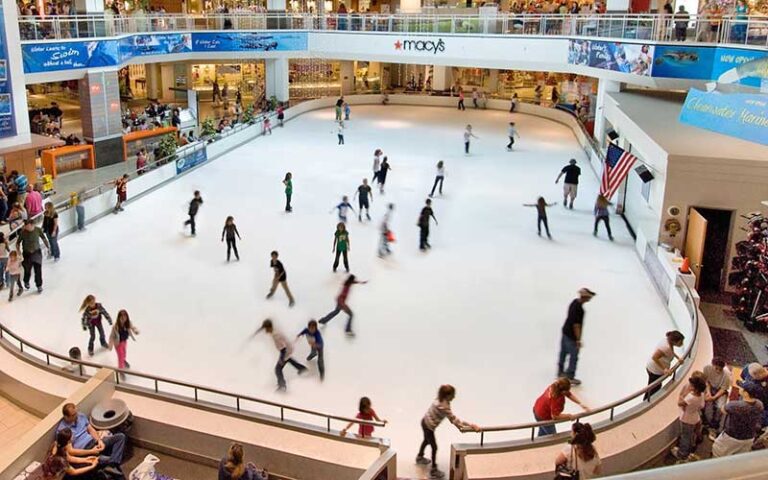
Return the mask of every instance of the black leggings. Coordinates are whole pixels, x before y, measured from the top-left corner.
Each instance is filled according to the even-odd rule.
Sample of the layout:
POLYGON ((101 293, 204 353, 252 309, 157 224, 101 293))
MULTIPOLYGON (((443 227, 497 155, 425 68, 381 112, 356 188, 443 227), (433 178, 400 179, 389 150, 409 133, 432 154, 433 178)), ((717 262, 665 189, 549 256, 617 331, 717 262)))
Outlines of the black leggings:
POLYGON ((594 227, 594 234, 597 234, 598 226, 600 221, 604 222, 607 232, 609 237, 612 237, 612 234, 608 216, 598 216, 595 218, 594 227))
POLYGON ((436 467, 436 463, 437 445, 434 431, 428 428, 424 420, 422 420, 421 425, 423 433, 423 440, 420 447, 419 451, 418 456, 423 457, 428 444, 431 448, 431 459, 433 468, 436 467))
POLYGON ((343 251, 337 250, 335 256, 333 267, 334 273, 338 267, 339 263, 340 255, 343 255, 343 260, 344 266, 347 272, 349 272, 348 254, 346 250, 343 251))
POLYGON ((228 238, 226 239, 227 247, 227 261, 229 261, 231 256, 231 251, 234 250, 235 257, 239 260, 239 255, 236 244, 236 239, 234 238, 228 238))
MULTIPOLYGON (((661 384, 647 391, 643 399, 646 400, 650 400, 651 397, 661 389, 661 384)), ((648 375, 648 386, 657 380, 663 376, 659 375, 649 372, 651 371, 646 370, 648 375)))
POLYGON ((548 221, 546 216, 539 216, 537 221, 538 233, 541 234, 541 226, 543 222, 545 229, 548 236, 550 236, 550 233, 548 225, 548 221))
POLYGON ((285 211, 291 211, 292 209, 291 204, 291 200, 292 194, 290 193, 286 193, 286 202, 285 211))
POLYGON ((436 176, 435 179, 434 184, 432 188, 431 193, 430 195, 434 195, 435 190, 439 183, 439 193, 442 194, 442 189, 444 180, 444 176, 436 176))

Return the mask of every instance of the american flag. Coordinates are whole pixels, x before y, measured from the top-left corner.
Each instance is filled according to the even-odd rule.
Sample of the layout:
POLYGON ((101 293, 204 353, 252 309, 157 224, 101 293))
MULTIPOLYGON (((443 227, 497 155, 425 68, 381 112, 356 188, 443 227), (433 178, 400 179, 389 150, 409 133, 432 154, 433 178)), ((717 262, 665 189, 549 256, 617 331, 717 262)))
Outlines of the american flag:
POLYGON ((600 189, 600 193, 608 200, 615 194, 622 182, 637 159, 637 157, 617 146, 612 143, 609 145, 604 165, 600 189))

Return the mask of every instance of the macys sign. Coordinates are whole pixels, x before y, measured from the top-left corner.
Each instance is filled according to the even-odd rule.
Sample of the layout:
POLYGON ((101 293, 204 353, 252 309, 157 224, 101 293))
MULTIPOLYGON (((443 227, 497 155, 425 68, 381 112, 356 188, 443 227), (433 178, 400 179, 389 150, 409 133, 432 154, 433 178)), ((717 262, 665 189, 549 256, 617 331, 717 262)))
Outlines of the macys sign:
POLYGON ((441 37, 437 41, 429 40, 406 40, 402 41, 398 40, 394 43, 395 50, 402 51, 406 51, 431 52, 435 54, 445 52, 445 43, 441 37))

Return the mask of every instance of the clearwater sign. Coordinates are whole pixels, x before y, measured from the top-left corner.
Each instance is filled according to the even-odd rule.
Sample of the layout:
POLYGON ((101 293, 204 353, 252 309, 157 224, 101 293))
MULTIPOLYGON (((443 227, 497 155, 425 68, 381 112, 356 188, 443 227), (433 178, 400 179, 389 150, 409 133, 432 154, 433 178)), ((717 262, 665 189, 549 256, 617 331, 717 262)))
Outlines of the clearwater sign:
POLYGON ((405 41, 397 40, 394 44, 395 50, 400 51, 430 52, 436 55, 445 51, 445 43, 442 38, 438 38, 436 41, 432 40, 403 40, 405 41))

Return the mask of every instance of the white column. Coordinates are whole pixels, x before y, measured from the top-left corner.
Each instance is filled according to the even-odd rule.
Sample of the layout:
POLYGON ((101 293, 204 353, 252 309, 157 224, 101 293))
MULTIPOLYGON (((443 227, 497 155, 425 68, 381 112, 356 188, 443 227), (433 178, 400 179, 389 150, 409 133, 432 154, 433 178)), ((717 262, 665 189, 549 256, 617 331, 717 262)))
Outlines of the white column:
POLYGON ((162 88, 161 81, 160 64, 156 63, 145 64, 145 71, 147 94, 148 99, 159 99, 161 96, 161 92, 162 88))
POLYGON ((620 91, 620 82, 604 79, 600 79, 598 85, 598 90, 596 102, 595 117, 594 136, 600 146, 603 147, 605 143, 605 118, 603 110, 605 103, 606 92, 607 93, 620 91))
POLYGON ((400 0, 400 13, 421 13, 421 0, 400 0))
POLYGON ((164 102, 172 102, 175 98, 175 92, 170 89, 175 87, 175 64, 161 64, 160 67, 161 88, 158 94, 159 99, 164 102))
POLYGON ((452 84, 452 68, 445 66, 438 66, 433 66, 433 71, 432 86, 433 90, 440 91, 446 90, 450 88, 452 84))
POLYGON ((284 102, 289 100, 289 60, 286 58, 278 58, 276 59, 267 59, 265 62, 265 68, 266 98, 276 97, 278 101, 284 102))
POLYGON ((8 66, 7 64, 7 73, 12 91, 12 110, 14 117, 16 136, 0 139, 0 148, 29 142, 31 137, 29 123, 27 99, 25 89, 25 83, 18 25, 17 7, 15 2, 11 0, 3 0, 3 20, 5 27, 8 66))
POLYGON ((285 11, 286 9, 286 0, 267 0, 267 10, 270 11, 285 11))

